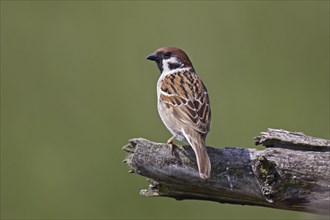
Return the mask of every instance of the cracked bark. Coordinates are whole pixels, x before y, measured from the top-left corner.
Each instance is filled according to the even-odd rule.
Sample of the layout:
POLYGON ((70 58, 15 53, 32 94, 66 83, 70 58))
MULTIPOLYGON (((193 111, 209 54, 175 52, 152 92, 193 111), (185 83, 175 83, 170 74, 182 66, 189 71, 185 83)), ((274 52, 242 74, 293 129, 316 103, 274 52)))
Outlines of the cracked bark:
POLYGON ((212 166, 211 179, 204 180, 199 177, 194 153, 190 146, 182 146, 174 148, 172 155, 167 144, 156 143, 140 138, 131 139, 123 149, 128 155, 124 161, 130 167, 130 171, 149 178, 150 184, 148 188, 140 191, 141 196, 162 196, 174 198, 178 200, 189 199, 207 200, 222 203, 262 206, 280 209, 293 210, 325 215, 330 215, 330 140, 311 137, 299 132, 292 132, 276 129, 269 129, 255 138, 257 144, 262 144, 268 148, 261 150, 246 148, 234 148, 230 147, 220 148, 207 147, 212 166))

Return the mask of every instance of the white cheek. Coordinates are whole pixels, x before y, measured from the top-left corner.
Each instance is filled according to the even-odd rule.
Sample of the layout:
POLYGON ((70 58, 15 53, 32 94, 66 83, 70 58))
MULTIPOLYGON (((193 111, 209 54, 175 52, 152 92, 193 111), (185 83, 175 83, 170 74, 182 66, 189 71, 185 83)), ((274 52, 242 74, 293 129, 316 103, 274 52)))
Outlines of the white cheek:
POLYGON ((182 63, 175 57, 171 57, 170 59, 164 59, 162 60, 163 68, 163 72, 166 72, 171 70, 169 67, 170 62, 172 64, 180 64, 182 67, 182 63))
POLYGON ((163 68, 163 72, 167 72, 171 69, 169 69, 169 65, 168 60, 163 60, 162 62, 163 66, 162 64, 163 68))
POLYGON ((180 63, 180 61, 175 57, 170 57, 172 58, 165 60, 168 61, 170 63, 180 63))

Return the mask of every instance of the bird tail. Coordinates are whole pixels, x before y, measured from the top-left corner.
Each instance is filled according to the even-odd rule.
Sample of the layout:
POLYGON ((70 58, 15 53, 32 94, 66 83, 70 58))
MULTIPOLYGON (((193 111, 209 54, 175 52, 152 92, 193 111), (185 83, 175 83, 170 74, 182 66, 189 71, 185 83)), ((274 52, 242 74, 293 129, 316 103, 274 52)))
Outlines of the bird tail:
POLYGON ((187 138, 188 143, 190 144, 193 149, 195 153, 198 167, 200 177, 204 179, 210 178, 211 169, 211 165, 210 161, 205 144, 205 139, 201 134, 197 132, 193 132, 194 134, 190 137, 187 138))

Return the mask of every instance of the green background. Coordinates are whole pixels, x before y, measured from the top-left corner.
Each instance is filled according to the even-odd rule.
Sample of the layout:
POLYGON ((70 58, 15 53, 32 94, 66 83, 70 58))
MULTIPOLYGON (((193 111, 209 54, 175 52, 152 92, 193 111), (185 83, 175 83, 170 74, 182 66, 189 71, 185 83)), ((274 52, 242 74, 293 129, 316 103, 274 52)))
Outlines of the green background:
POLYGON ((165 198, 148 198, 139 196, 139 190, 148 186, 146 179, 135 174, 128 174, 128 168, 122 161, 126 155, 121 149, 132 137, 142 137, 159 142, 164 142, 171 136, 159 118, 156 106, 156 84, 159 74, 155 64, 145 60, 146 55, 163 46, 176 46, 185 50, 189 55, 197 71, 206 85, 210 94, 213 121, 207 141, 208 145, 217 147, 232 146, 254 147, 253 137, 269 127, 300 131, 310 135, 329 139, 329 1, 202 1, 159 2, 141 1, 1 1, 1 218, 6 219, 173 219, 179 218, 192 219, 317 219, 321 217, 302 213, 249 206, 232 205, 201 201, 177 201, 165 198))

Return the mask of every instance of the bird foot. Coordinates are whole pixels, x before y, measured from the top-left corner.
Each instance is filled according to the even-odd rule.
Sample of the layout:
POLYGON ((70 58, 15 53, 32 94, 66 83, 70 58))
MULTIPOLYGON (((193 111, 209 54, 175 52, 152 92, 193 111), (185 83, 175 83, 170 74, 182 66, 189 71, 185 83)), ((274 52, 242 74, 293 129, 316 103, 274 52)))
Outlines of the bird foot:
POLYGON ((169 146, 170 152, 173 157, 174 154, 173 150, 176 146, 177 147, 173 142, 174 136, 170 138, 167 142, 168 146, 169 146))

